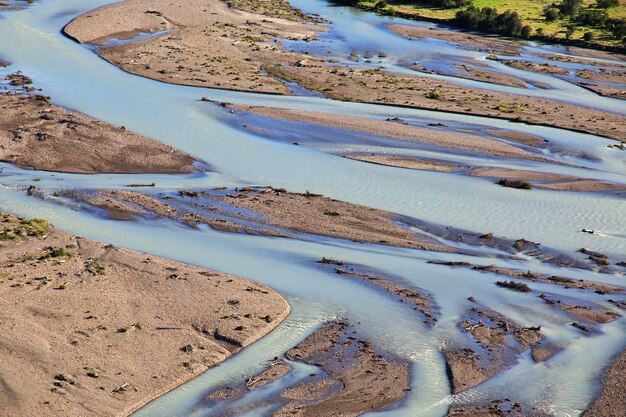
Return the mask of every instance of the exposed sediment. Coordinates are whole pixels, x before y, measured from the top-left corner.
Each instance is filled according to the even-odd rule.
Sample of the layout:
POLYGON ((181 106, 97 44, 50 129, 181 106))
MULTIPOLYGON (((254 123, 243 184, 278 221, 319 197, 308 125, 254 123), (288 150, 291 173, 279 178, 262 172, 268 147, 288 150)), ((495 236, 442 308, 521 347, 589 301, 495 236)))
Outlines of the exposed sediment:
POLYGON ((168 195, 156 197, 133 191, 110 190, 100 191, 94 195, 89 193, 73 193, 73 196, 94 206, 102 208, 118 216, 122 213, 132 216, 150 213, 192 224, 204 223, 219 230, 285 237, 297 237, 295 232, 350 240, 360 242, 438 251, 455 252, 453 248, 441 244, 426 236, 409 230, 394 223, 396 216, 392 213, 340 201, 309 193, 293 193, 269 187, 247 187, 241 189, 180 192, 178 197, 168 195))
POLYGON ((274 44, 274 39, 313 39, 318 31, 325 30, 324 26, 315 26, 307 23, 320 21, 290 7, 287 3, 262 0, 254 2, 238 1, 230 3, 234 8, 219 0, 190 0, 182 7, 175 3, 155 0, 130 0, 90 12, 77 18, 63 29, 66 34, 80 42, 102 45, 111 39, 131 39, 141 32, 148 33, 170 32, 156 38, 115 46, 103 47, 97 51, 101 57, 129 72, 169 83, 279 94, 287 94, 290 90, 280 81, 264 72, 260 57, 271 61, 284 54, 294 57, 274 44))
POLYGON ((287 109, 242 105, 226 104, 227 108, 242 111, 269 118, 307 123, 332 127, 399 139, 406 140, 455 149, 473 151, 503 157, 533 160, 553 163, 554 161, 539 155, 531 153, 500 141, 466 133, 445 131, 433 128, 426 128, 402 123, 401 119, 384 121, 363 117, 287 109))
POLYGON ((623 351, 615 360, 611 366, 605 372, 603 378, 603 387, 600 394, 587 410, 582 415, 586 417, 593 417, 597 416, 616 417, 626 415, 626 390, 623 389, 626 385, 626 351, 623 351))
MULTIPOLYGON (((293 384, 285 386, 277 396, 262 399, 262 405, 276 404, 278 408, 272 415, 276 417, 287 416, 324 416, 351 417, 385 408, 403 398, 409 390, 409 363, 379 350, 370 342, 358 339, 350 325, 341 321, 326 324, 295 347, 286 352, 285 357, 291 361, 305 363, 319 368, 319 373, 312 374, 293 384)), ((221 388, 209 394, 207 400, 216 402, 223 401, 233 401, 241 398, 254 387, 249 385, 266 378, 268 373, 276 366, 282 366, 280 375, 270 377, 267 383, 275 381, 290 371, 282 360, 273 360, 267 369, 257 376, 235 387, 221 388)), ((224 416, 232 415, 234 411, 229 409, 224 416)))
POLYGON ((279 38, 314 40, 319 27, 308 24, 230 9, 218 0, 212 0, 210 13, 205 0, 196 0, 185 9, 161 0, 129 0, 78 17, 65 28, 65 33, 83 43, 101 43, 115 37, 131 38, 138 30, 151 33, 166 29, 173 31, 161 37, 100 49, 99 55, 129 72, 172 83, 281 94, 290 93, 281 80, 291 81, 335 99, 372 103, 378 103, 488 116, 587 132, 620 140, 626 139, 626 123, 621 115, 552 101, 470 88, 422 76, 392 74, 379 69, 351 68, 327 64, 326 59, 287 51, 281 47, 279 38))
POLYGON ((4 214, 0 221, 0 362, 0 410, 6 415, 120 416, 128 414, 147 402, 190 379, 268 333, 286 317, 290 309, 286 301, 274 291, 261 284, 229 275, 114 247, 56 230, 43 220, 19 218, 4 214))
POLYGON ((536 349, 541 347, 549 352, 546 358, 552 354, 552 349, 548 346, 542 346, 542 335, 539 327, 524 327, 496 312, 480 305, 476 305, 468 313, 466 318, 457 325, 472 338, 464 345, 455 345, 444 348, 444 356, 446 360, 451 386, 453 393, 458 393, 477 385, 492 377, 517 362, 519 355, 529 348, 536 349))
POLYGON ((77 173, 189 173, 196 169, 196 160, 191 156, 155 140, 94 119, 82 114, 51 104, 46 97, 35 95, 24 95, 5 93, 0 95, 0 160, 25 167, 41 170, 77 173))
POLYGON ((431 326, 435 324, 438 318, 439 312, 435 301, 426 291, 409 284, 364 267, 359 265, 348 264, 331 258, 323 258, 319 262, 334 269, 334 273, 344 276, 352 277, 372 286, 383 290, 387 293, 414 310, 419 313, 423 323, 431 326))

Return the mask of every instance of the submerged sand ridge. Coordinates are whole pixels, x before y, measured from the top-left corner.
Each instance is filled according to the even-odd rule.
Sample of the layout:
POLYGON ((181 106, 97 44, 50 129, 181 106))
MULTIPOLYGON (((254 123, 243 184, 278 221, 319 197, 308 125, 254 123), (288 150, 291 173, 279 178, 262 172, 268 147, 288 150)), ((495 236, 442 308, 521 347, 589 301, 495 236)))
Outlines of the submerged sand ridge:
POLYGON ((2 415, 10 416, 112 416, 127 415, 147 402, 190 379, 268 333, 286 317, 291 308, 279 294, 264 285, 240 278, 106 245, 56 230, 44 220, 25 219, 3 214, 0 221, 0 362, 0 408, 2 415))

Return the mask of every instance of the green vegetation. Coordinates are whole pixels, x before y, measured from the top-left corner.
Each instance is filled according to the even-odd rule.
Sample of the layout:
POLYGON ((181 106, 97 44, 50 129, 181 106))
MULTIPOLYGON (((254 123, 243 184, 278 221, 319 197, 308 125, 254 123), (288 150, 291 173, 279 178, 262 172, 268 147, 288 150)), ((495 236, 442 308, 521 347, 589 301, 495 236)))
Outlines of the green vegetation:
POLYGON ((443 97, 440 91, 441 90, 436 89, 429 92, 424 96, 429 99, 433 99, 438 100, 442 98, 443 97))
POLYGON ((468 29, 517 37, 574 44, 593 48, 626 51, 626 5, 616 0, 435 0, 335 0, 340 3, 349 4, 364 9, 387 15, 398 16, 411 19, 439 21, 468 29))
POLYGON ((48 230, 51 225, 48 221, 40 219, 28 219, 20 217, 17 217, 2 213, 0 213, 1 220, 0 221, 2 229, 0 231, 0 240, 10 240, 19 241, 23 237, 31 236, 32 237, 43 238, 47 236, 49 232, 48 230))
POLYGON ((71 255, 63 248, 50 248, 49 252, 39 258, 42 259, 50 259, 54 258, 61 259, 67 259, 71 257, 71 255))

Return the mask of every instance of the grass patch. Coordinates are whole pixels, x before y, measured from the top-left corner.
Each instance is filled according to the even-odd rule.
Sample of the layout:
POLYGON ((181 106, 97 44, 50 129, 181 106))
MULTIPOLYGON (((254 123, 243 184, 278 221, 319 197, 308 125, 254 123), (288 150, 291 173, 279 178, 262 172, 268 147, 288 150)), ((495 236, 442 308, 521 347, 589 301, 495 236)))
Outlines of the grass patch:
POLYGON ((45 238, 49 233, 50 223, 46 220, 34 218, 30 219, 8 215, 9 214, 0 213, 2 219, 1 223, 3 227, 0 231, 0 240, 8 240, 19 241, 24 237, 30 237, 45 238))
MULTIPOLYGON (((517 13, 523 25, 527 25, 530 29, 529 38, 546 41, 561 42, 573 41, 583 46, 601 49, 608 48, 625 49, 621 39, 617 39, 607 28, 596 25, 576 23, 576 19, 571 17, 563 16, 551 21, 544 16, 543 9, 555 3, 559 4, 559 0, 473 0, 471 4, 478 8, 494 8, 499 14, 508 11, 517 13), (575 24, 573 32, 567 29, 575 24)), ((381 14, 397 16, 409 19, 441 21, 453 25, 457 12, 465 10, 465 7, 455 8, 446 8, 436 7, 433 2, 412 0, 387 0, 383 2, 376 0, 335 0, 338 2, 348 4, 381 14)), ((626 3, 621 2, 618 6, 607 9, 608 17, 614 19, 626 19, 626 3)), ((596 0, 583 0, 582 10, 595 11, 596 0)))

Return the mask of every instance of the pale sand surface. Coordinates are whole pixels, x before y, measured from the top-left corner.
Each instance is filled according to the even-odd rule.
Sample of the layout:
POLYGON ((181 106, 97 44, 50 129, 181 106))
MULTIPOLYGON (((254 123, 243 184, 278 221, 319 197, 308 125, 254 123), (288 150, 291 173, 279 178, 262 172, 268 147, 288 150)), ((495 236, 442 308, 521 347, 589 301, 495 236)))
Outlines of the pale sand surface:
POLYGON ((241 8, 248 8, 265 14, 252 13, 228 7, 224 2, 217 0, 191 0, 182 5, 177 3, 158 0, 130 0, 90 12, 74 20, 64 29, 65 33, 83 43, 100 44, 111 38, 131 38, 139 32, 152 33, 171 29, 169 34, 153 39, 99 50, 100 56, 130 72, 170 83, 282 94, 290 92, 280 81, 264 73, 257 57, 264 54, 271 61, 273 56, 284 53, 276 46, 268 44, 278 37, 292 39, 313 39, 317 32, 326 28, 299 22, 307 17, 282 2, 264 1, 251 2, 239 0, 234 3, 241 8))
POLYGON ((442 172, 455 172, 463 168, 462 166, 451 164, 432 161, 398 157, 390 157, 382 155, 346 155, 346 158, 384 165, 419 170, 442 172))
POLYGON ((289 397, 291 401, 276 412, 273 416, 301 416, 305 417, 326 416, 349 417, 358 416, 366 412, 382 409, 398 401, 404 397, 410 386, 409 363, 378 351, 375 345, 363 340, 354 340, 350 327, 347 323, 335 322, 323 327, 297 346, 286 353, 286 357, 291 360, 297 360, 318 366, 329 375, 325 388, 331 388, 336 385, 335 391, 324 395, 325 389, 321 389, 319 395, 322 400, 307 401, 309 396, 317 391, 305 384, 290 390, 289 397))
POLYGON ((298 232, 344 239, 366 243, 372 243, 434 251, 455 252, 453 248, 440 244, 428 237, 395 224, 397 215, 389 212, 327 198, 320 195, 292 193, 284 190, 262 187, 235 190, 222 196, 212 193, 198 192, 196 198, 200 198, 194 212, 182 208, 178 210, 173 205, 179 205, 175 197, 160 199, 139 192, 111 190, 99 191, 95 197, 79 193, 73 197, 106 210, 131 214, 152 213, 190 224, 204 223, 220 230, 235 232, 253 233, 284 237, 294 237, 292 232, 298 232), (262 215, 261 218, 248 216, 245 212, 229 209, 224 210, 223 206, 215 205, 218 201, 226 203, 233 208, 246 209, 262 215), (224 215, 228 220, 217 221, 212 216, 215 212, 224 215), (284 230, 267 230, 267 226, 276 226, 284 230), (239 225, 242 221, 246 222, 244 226, 239 225))
POLYGON ((79 113, 50 104, 46 98, 39 96, 23 96, 15 94, 3 93, 0 97, 0 160, 21 166, 42 170, 78 173, 190 173, 194 168, 195 159, 191 156, 155 140, 94 119, 79 113))
POLYGON ((0 265, 0 373, 0 414, 8 416, 124 416, 154 398, 183 383, 265 335, 285 318, 291 308, 282 297, 264 285, 236 277, 102 244, 53 229, 40 222, 38 227, 9 215, 3 215, 1 220, 0 265), (43 236, 22 236, 15 242, 10 231, 20 227, 24 233, 37 229, 43 236), (64 249, 71 257, 53 256, 52 250, 64 249))
POLYGON ((578 83, 578 85, 593 91, 601 95, 616 98, 622 99, 626 99, 626 87, 618 87, 608 86, 597 84, 593 84, 585 82, 583 83, 578 83))
MULTIPOLYGON (((161 37, 100 50, 100 56, 129 72, 167 82, 248 91, 286 94, 288 90, 277 78, 293 81, 308 89, 320 91, 328 97, 341 100, 398 105, 489 116, 588 132, 618 139, 626 139, 626 123, 620 115, 560 103, 556 106, 551 101, 469 88, 417 75, 411 76, 386 73, 380 70, 351 69, 326 65, 325 60, 285 51, 273 42, 278 38, 314 39, 319 26, 275 18, 228 8, 218 0, 195 0, 184 7, 164 0, 129 0, 77 17, 64 31, 81 42, 101 42, 106 39, 139 31, 153 32, 159 29, 172 27, 172 32, 161 37), (435 89, 441 98, 433 99, 427 97, 435 89)), ((488 38, 493 47, 517 50, 517 44, 494 38, 488 38)))
POLYGON ((626 415, 626 390, 623 388, 626 387, 626 351, 623 351, 615 360, 611 367, 605 371, 603 388, 599 396, 590 407, 583 415, 586 417, 618 417, 626 415))
POLYGON ((538 64, 529 61, 519 60, 494 59, 505 64, 511 67, 522 70, 554 75, 564 75, 568 73, 568 71, 553 64, 546 63, 542 64, 538 64))
POLYGON ((429 38, 442 40, 459 44, 470 47, 479 49, 483 51, 488 51, 504 55, 519 55, 520 44, 496 37, 481 36, 465 32, 461 32, 449 30, 433 29, 409 25, 397 24, 391 24, 387 26, 392 32, 402 36, 416 38, 429 38))
POLYGON ((590 133, 619 140, 626 139, 626 119, 620 115, 564 103, 556 103, 550 100, 527 97, 460 86, 441 80, 434 80, 428 77, 386 73, 380 69, 368 70, 355 68, 331 67, 318 60, 310 60, 304 65, 276 64, 267 69, 278 76, 296 82, 308 89, 320 91, 325 95, 333 99, 419 108, 449 112, 486 116, 534 124, 560 127, 564 129, 590 133))
POLYGON ((457 164, 401 157, 391 157, 383 155, 346 155, 347 158, 377 164, 410 169, 452 173, 462 173, 472 176, 500 179, 520 180, 532 183, 533 187, 547 190, 577 192, 590 192, 613 191, 622 192, 626 191, 626 185, 610 183, 594 180, 563 175, 533 171, 490 167, 465 166, 457 164))
POLYGON ((225 201, 237 207, 244 208, 263 214, 267 219, 269 223, 292 230, 363 242, 368 242, 388 245, 449 252, 454 250, 417 234, 394 223, 394 214, 380 210, 336 200, 327 197, 295 193, 288 193, 283 190, 266 189, 260 192, 248 191, 241 192, 235 196, 226 198, 225 201))
POLYGON ((543 138, 538 136, 526 133, 506 130, 502 129, 487 129, 486 132, 491 135, 498 137, 503 138, 507 140, 531 146, 536 146, 540 145, 546 141, 543 138))
POLYGON ((555 163, 551 160, 525 151, 508 144, 492 139, 479 136, 419 127, 397 122, 377 120, 360 116, 338 115, 327 113, 256 106, 227 104, 230 109, 243 111, 270 118, 310 123, 340 128, 355 131, 413 141, 450 148, 474 151, 498 156, 534 160, 555 163))
POLYGON ((526 82, 515 77, 484 69, 480 69, 466 65, 460 65, 455 67, 461 72, 454 75, 457 77, 466 78, 490 83, 523 88, 527 87, 526 82))
MULTIPOLYGON (((289 416, 312 417, 323 416, 346 417, 354 417, 370 412, 382 409, 402 399, 410 389, 410 364, 406 361, 379 350, 375 344, 359 338, 353 327, 343 321, 335 321, 327 323, 285 354, 289 360, 308 364, 318 368, 317 372, 312 373, 303 379, 287 385, 273 396, 265 400, 263 404, 276 406, 273 417, 289 416)), ((206 396, 206 400, 212 402, 227 401, 231 402, 236 401, 256 386, 254 381, 271 382, 291 372, 292 368, 281 359, 274 359, 269 365, 267 369, 247 382, 233 386, 219 388, 206 396)), ((237 415, 228 409, 221 416, 237 415)))
POLYGON ((346 158, 353 159, 359 161, 369 162, 376 164, 392 166, 402 168, 416 169, 422 171, 453 172, 457 171, 461 166, 439 162, 415 159, 380 155, 346 155, 346 158))

